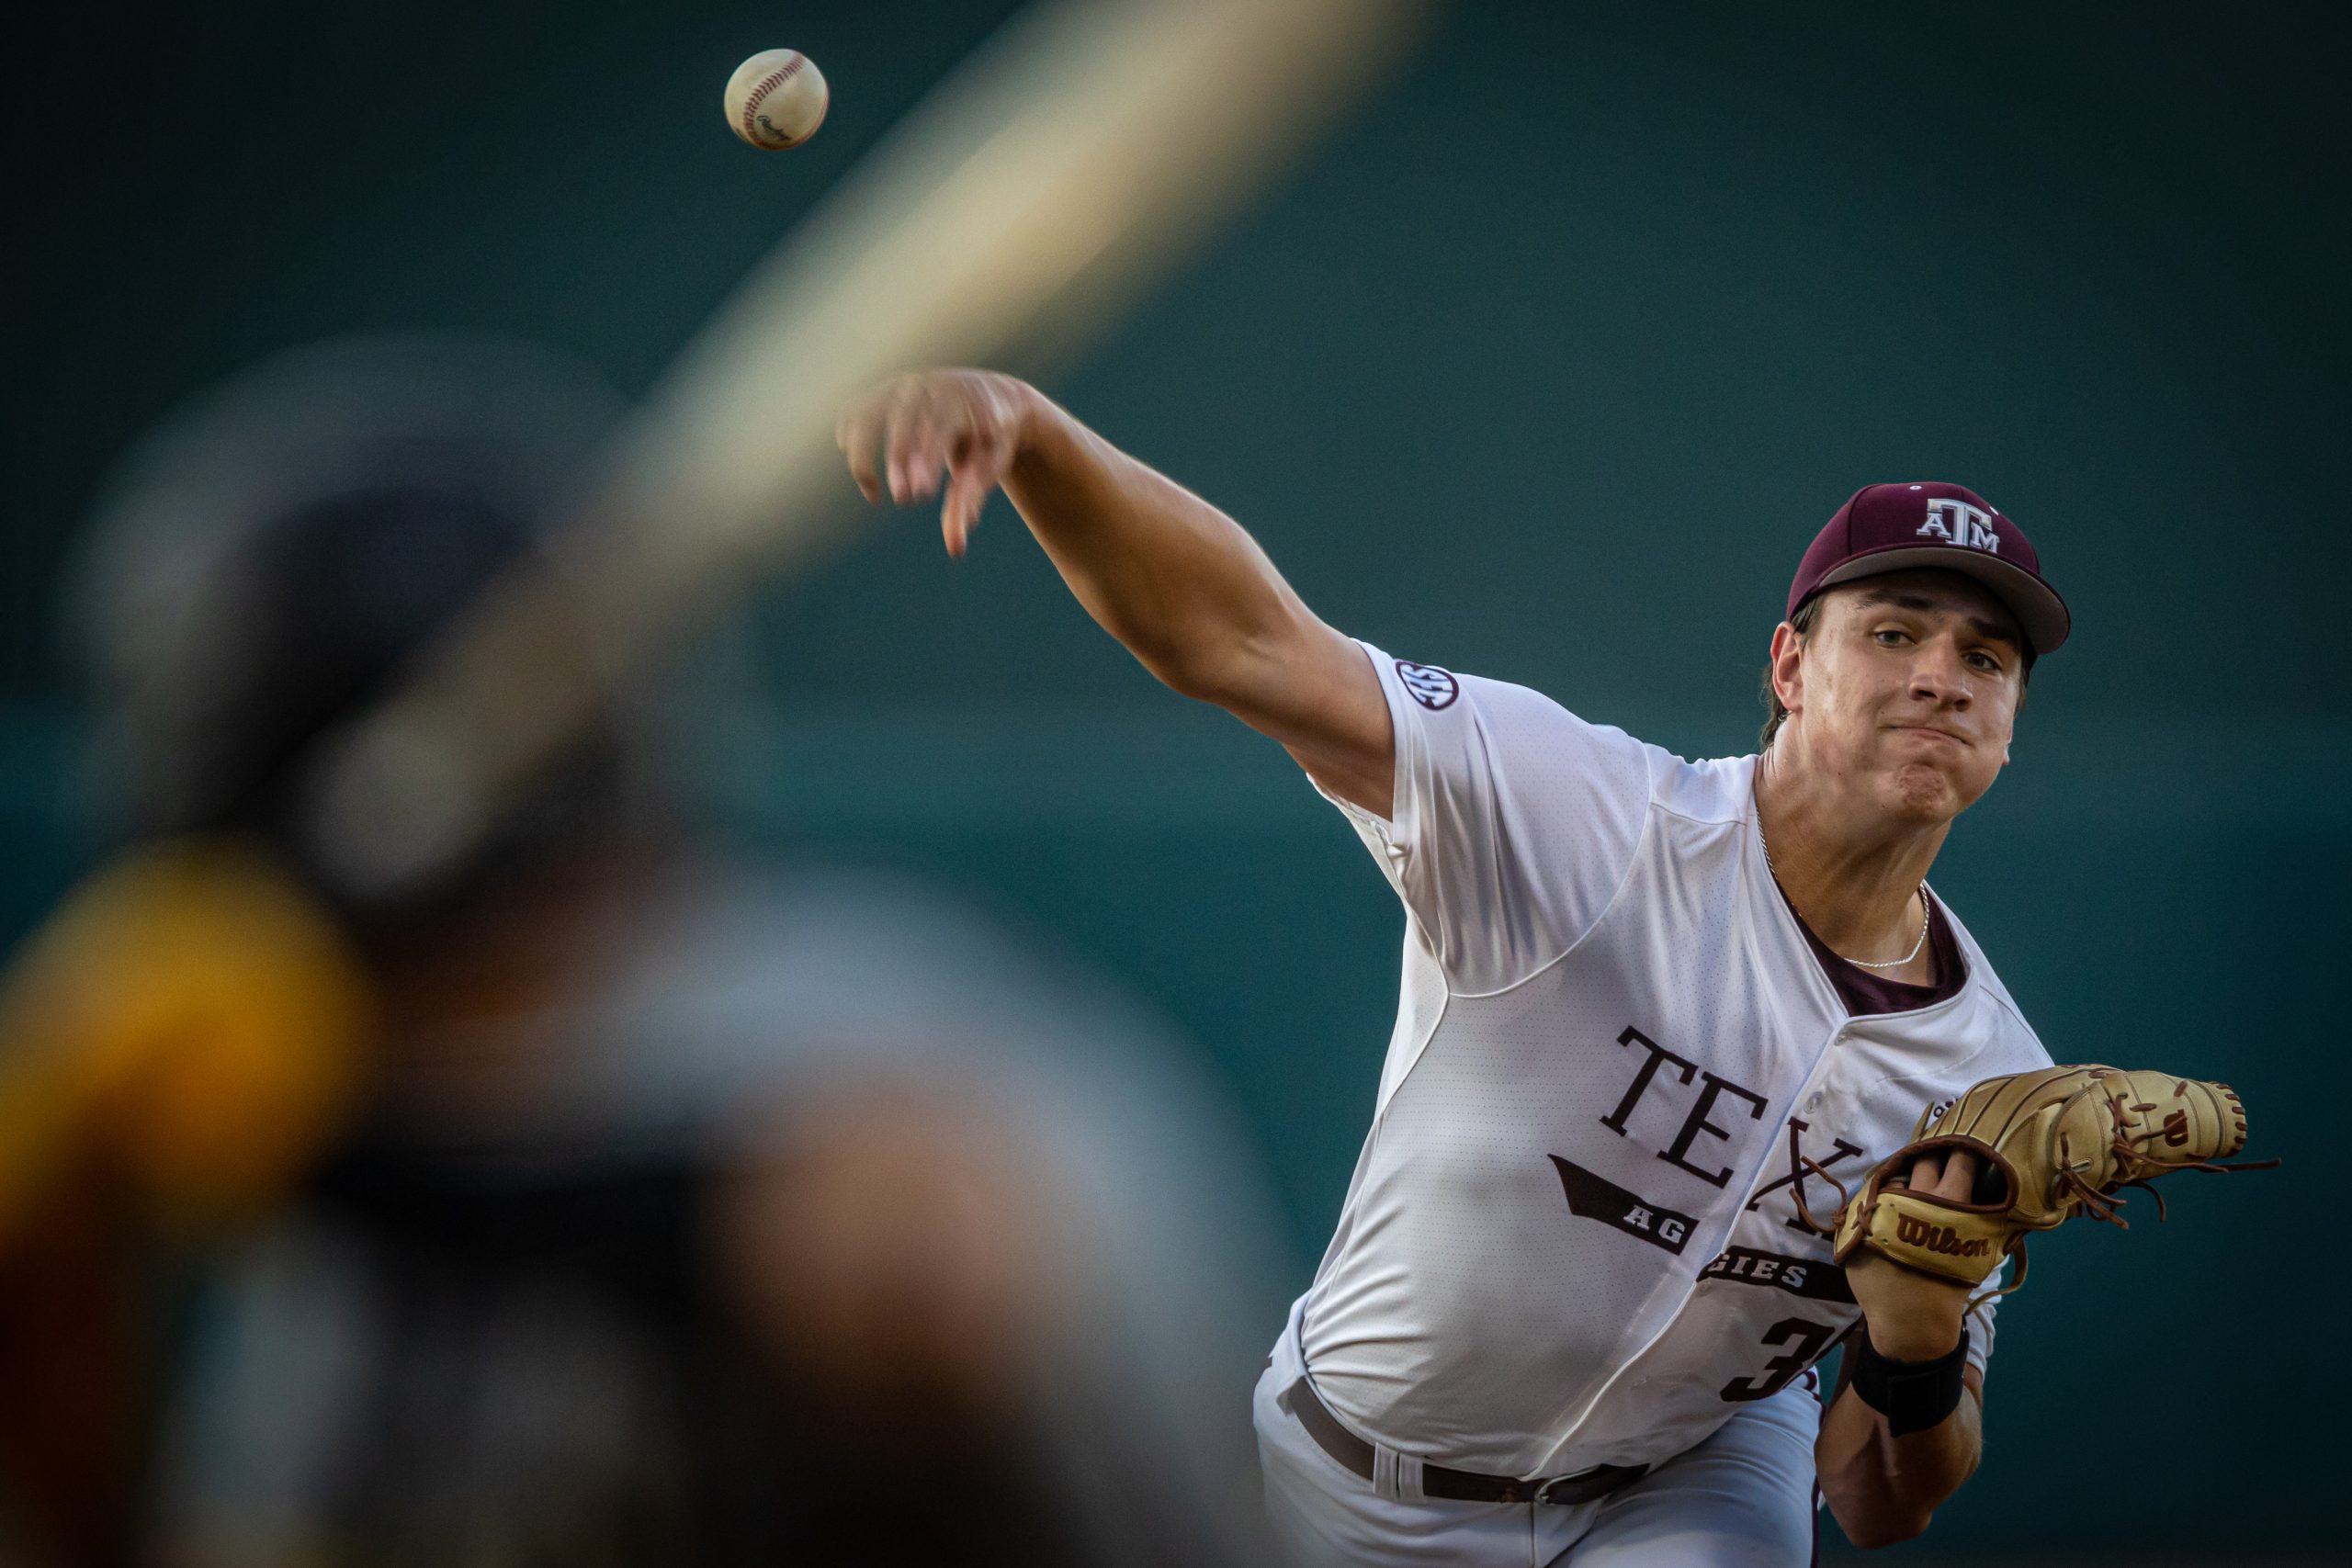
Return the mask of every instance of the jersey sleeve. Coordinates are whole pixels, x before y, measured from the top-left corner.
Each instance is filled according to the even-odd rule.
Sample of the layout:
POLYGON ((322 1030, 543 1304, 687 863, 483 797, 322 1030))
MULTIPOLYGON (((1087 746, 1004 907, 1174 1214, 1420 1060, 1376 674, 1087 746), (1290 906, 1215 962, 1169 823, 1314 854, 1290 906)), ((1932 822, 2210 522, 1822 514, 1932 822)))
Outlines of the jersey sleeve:
MULTIPOLYGON (((1969 1341, 1966 1361, 1984 1378, 1995 1340, 1995 1317, 2001 1300, 1989 1297, 1969 1311, 1965 1322, 1969 1341)), ((1987 1284, 1996 1287, 2006 1286, 2014 1280, 2013 1264, 2005 1260, 1987 1284)))
POLYGON ((1392 815, 1385 818, 1322 792, 1347 815, 1407 906, 1416 930, 1457 992, 1488 992, 1518 982, 1568 951, 1605 912, 1629 870, 1647 816, 1652 750, 1614 728, 1592 725, 1530 689, 1399 660, 1362 643, 1378 675, 1391 716, 1396 750, 1392 815))

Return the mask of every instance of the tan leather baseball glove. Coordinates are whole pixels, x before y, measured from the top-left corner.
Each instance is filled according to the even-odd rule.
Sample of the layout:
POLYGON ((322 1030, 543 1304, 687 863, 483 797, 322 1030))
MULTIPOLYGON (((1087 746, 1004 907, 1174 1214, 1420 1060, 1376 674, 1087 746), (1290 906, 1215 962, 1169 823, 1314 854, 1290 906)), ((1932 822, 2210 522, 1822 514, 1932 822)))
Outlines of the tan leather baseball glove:
POLYGON ((2243 1149, 2246 1135, 2245 1113, 2234 1091, 2219 1083, 2090 1064, 1985 1078, 1940 1111, 1923 1111, 1911 1143, 1877 1165, 1841 1210, 1835 1230, 1834 1258, 1841 1264, 1866 1247, 1905 1268, 1971 1285, 1981 1285, 2013 1254, 2018 1266, 2004 1294, 2024 1283, 2026 1234, 2053 1228, 2078 1213, 2129 1228, 2120 1213, 2122 1187, 2145 1187, 2164 1208, 2149 1180, 2171 1171, 2256 1169, 2257 1165, 2217 1163, 2243 1149), (1981 1168, 1969 1202, 1911 1190, 1901 1183, 1918 1156, 1950 1148, 1975 1154, 1981 1168))

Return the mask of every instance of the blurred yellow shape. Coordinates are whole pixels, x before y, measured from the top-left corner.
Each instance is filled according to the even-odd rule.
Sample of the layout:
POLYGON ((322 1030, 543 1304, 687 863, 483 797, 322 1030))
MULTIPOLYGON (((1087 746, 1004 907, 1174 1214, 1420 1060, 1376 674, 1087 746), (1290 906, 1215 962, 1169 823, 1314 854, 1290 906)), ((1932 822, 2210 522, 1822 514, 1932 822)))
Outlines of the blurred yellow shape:
POLYGON ((306 891, 255 848, 230 840, 187 838, 131 850, 80 885, 25 947, 0 984, 0 1246, 5 1246, 57 1181, 95 1175, 119 1184, 168 1229, 190 1233, 233 1220, 272 1201, 319 1153, 349 1106, 374 1027, 372 991, 340 931, 306 891))

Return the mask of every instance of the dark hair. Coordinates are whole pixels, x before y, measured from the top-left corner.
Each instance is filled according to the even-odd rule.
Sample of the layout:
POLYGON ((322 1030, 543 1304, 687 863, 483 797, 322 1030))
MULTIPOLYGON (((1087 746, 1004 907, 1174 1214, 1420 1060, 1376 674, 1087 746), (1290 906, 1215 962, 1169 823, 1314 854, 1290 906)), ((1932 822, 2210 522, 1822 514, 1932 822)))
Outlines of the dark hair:
MULTIPOLYGON (((1768 662, 1761 680, 1761 695, 1769 710, 1769 716, 1759 734, 1758 752, 1769 750, 1777 733, 1790 715, 1773 688, 1771 665, 1768 662)), ((1800 604, 1787 621, 1802 643, 1815 629, 1823 596, 1816 594, 1800 604)), ((2037 656, 2030 645, 2020 645, 2020 703, 2037 656)))

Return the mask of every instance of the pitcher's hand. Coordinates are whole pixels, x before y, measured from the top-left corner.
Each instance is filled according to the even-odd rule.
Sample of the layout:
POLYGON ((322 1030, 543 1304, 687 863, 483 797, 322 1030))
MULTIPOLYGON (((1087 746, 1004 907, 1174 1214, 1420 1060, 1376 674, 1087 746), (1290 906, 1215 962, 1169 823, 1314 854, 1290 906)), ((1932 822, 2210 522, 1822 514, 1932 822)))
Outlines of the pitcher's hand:
POLYGON ((1002 482, 1016 457, 1026 422, 1042 400, 1028 385, 998 372, 953 368, 920 370, 898 376, 846 407, 837 423, 837 441, 866 501, 877 503, 887 495, 900 506, 930 500, 946 487, 940 522, 948 554, 959 558, 989 497, 1002 482))
MULTIPOLYGON (((1865 1249, 1846 1265, 1846 1276, 1857 1302, 1862 1308, 1871 1341, 1884 1356, 1902 1360, 1931 1359, 1949 1352, 1958 1341, 1971 1288, 1901 1266, 1865 1249)), ((1939 1149, 1918 1155, 1900 1186, 1960 1201, 1968 1201, 1982 1165, 1976 1155, 1963 1149, 1939 1149)))

